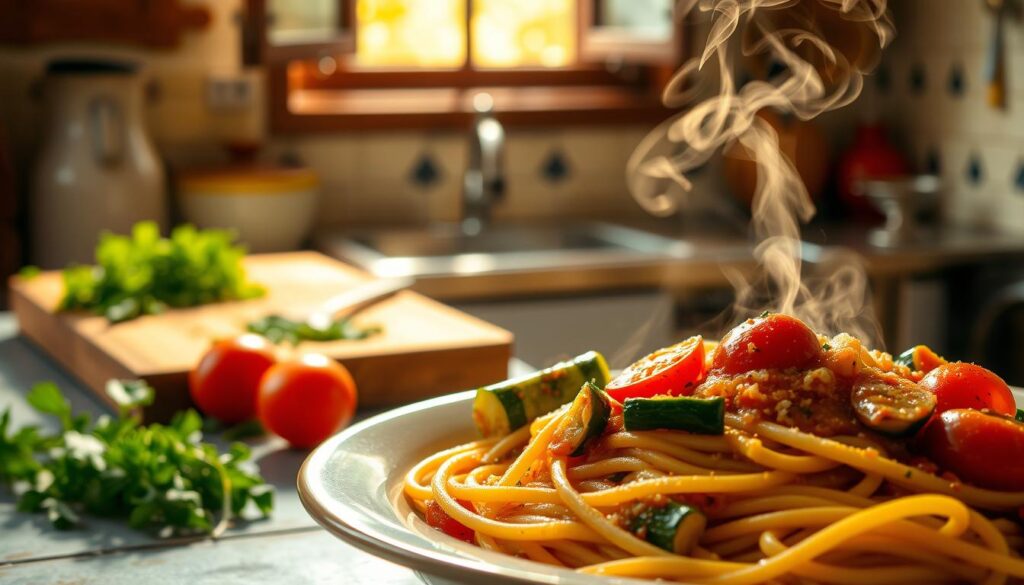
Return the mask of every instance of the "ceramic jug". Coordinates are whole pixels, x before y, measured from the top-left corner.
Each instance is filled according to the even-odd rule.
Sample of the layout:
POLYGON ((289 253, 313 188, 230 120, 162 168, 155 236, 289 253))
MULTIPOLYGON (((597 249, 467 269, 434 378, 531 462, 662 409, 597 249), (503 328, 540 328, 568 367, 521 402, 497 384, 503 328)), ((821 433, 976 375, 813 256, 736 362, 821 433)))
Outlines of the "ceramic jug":
POLYGON ((34 171, 29 211, 31 215, 31 255, 33 263, 45 268, 56 268, 72 263, 93 262, 93 251, 102 230, 126 234, 135 222, 147 219, 156 221, 166 229, 167 211, 166 183, 163 166, 151 141, 145 131, 143 122, 144 88, 136 65, 128 62, 93 59, 60 59, 49 62, 43 85, 47 129, 34 171))

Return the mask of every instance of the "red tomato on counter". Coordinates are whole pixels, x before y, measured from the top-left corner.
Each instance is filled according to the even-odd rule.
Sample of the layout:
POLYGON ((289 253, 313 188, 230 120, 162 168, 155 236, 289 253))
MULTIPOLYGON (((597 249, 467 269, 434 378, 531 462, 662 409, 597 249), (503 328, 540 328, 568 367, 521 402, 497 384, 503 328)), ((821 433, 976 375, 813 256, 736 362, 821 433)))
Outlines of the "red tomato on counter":
POLYGON ((999 376, 987 369, 971 363, 956 362, 938 366, 932 370, 921 380, 920 385, 935 394, 937 403, 936 412, 940 413, 953 409, 973 409, 977 410, 988 409, 996 413, 1013 417, 1016 412, 1015 400, 1009 387, 999 376))
POLYGON ((189 380, 190 393, 193 401, 204 415, 210 416, 230 424, 238 423, 255 418, 257 407, 257 392, 262 376, 276 361, 272 346, 265 338, 251 333, 216 342, 190 373, 189 380))
POLYGON ((260 420, 267 429, 285 439, 295 447, 304 448, 314 447, 329 437, 350 421, 356 409, 357 395, 355 384, 348 370, 336 361, 319 354, 306 354, 297 359, 278 363, 266 371, 259 386, 257 408, 260 420))
POLYGON ((761 369, 781 369, 807 366, 820 357, 822 352, 821 346, 815 333, 799 319, 785 314, 770 313, 763 316, 746 320, 724 336, 712 359, 712 370, 733 375, 761 369))
POLYGON ((647 398, 658 395, 691 395, 695 387, 704 379, 705 371, 704 345, 701 336, 694 336, 680 343, 654 352, 634 363, 624 370, 606 386, 605 390, 609 396, 620 402, 633 397, 647 398))
POLYGON ((944 412, 929 423, 923 434, 923 445, 929 458, 943 468, 969 484, 996 490, 1019 491, 1024 490, 1024 466, 1019 463, 1024 460, 1024 425, 1011 418, 970 409, 952 409, 944 412))

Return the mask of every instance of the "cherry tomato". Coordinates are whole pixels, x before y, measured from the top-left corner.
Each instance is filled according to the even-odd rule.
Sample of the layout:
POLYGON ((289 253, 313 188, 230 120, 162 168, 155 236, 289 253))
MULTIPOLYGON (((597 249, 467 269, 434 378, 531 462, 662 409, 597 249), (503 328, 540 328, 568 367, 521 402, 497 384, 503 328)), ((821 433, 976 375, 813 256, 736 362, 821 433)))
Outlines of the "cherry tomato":
POLYGON ((253 419, 256 415, 257 392, 262 375, 276 362, 272 346, 265 338, 251 333, 234 338, 216 342, 190 373, 189 380, 190 393, 193 401, 204 414, 231 424, 253 419))
POLYGON ((266 372, 259 386, 258 401, 258 412, 260 420, 267 429, 282 437, 294 446, 301 448, 314 447, 332 435, 351 419, 356 408, 357 394, 353 379, 346 367, 320 354, 306 354, 297 359, 276 364, 266 372))
POLYGON ((1019 465, 1024 458, 1024 425, 1010 418, 970 409, 952 409, 945 412, 928 424, 923 436, 923 444, 929 457, 942 468, 953 473, 960 479, 969 484, 992 489, 1014 491, 1024 490, 1024 465, 1019 465))
POLYGON ((1015 400, 1007 384, 997 375, 983 367, 971 363, 955 362, 939 366, 932 370, 921 380, 920 385, 936 395, 938 414, 953 409, 969 408, 977 410, 988 409, 996 413, 1011 416, 1016 414, 1015 400))
POLYGON ((649 397, 657 395, 692 395, 695 386, 703 380, 705 373, 705 360, 703 339, 699 336, 695 336, 675 345, 655 351, 629 366, 607 385, 605 389, 608 395, 620 402, 632 397, 649 397))
POLYGON ((815 333, 800 320, 788 315, 772 313, 760 317, 747 320, 733 329, 723 338, 712 359, 712 370, 732 374, 738 374, 754 370, 796 368, 808 366, 822 355, 821 346, 815 333))
MULTIPOLYGON (((475 534, 473 530, 460 523, 447 514, 441 506, 435 500, 430 500, 427 505, 425 516, 426 521, 430 526, 443 532, 455 538, 472 544, 475 540, 475 534)), ((460 500, 459 503, 466 508, 472 510, 471 504, 460 500)))

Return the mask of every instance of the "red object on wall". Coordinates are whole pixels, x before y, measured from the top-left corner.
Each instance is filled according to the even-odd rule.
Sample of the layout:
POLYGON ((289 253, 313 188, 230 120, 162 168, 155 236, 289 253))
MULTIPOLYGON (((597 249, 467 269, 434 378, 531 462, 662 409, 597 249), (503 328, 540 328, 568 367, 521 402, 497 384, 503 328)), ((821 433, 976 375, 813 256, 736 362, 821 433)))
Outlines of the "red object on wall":
POLYGON ((867 220, 883 219, 883 216, 857 187, 858 182, 865 179, 878 179, 904 176, 910 173, 910 166, 905 156, 888 139, 885 126, 878 123, 866 123, 858 127, 854 142, 841 158, 838 171, 838 184, 839 196, 847 210, 856 218, 867 220))

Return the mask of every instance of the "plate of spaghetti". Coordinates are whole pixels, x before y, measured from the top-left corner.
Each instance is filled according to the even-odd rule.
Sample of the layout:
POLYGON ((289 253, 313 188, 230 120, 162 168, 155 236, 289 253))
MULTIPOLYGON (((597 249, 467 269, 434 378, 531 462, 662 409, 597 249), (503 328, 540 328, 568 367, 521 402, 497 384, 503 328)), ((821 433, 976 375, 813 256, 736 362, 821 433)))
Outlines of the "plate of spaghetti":
POLYGON ((351 427, 314 450, 299 473, 299 494, 310 515, 338 537, 374 554, 413 568, 436 582, 545 583, 593 583, 661 579, 690 583, 1002 583, 1024 579, 1022 512, 1024 494, 1024 413, 1015 407, 1021 395, 993 373, 975 364, 948 361, 921 345, 896 356, 867 348, 852 335, 820 336, 794 317, 767 313, 739 324, 717 344, 695 337, 648 355, 612 378, 602 356, 592 351, 533 375, 396 409, 351 427))

